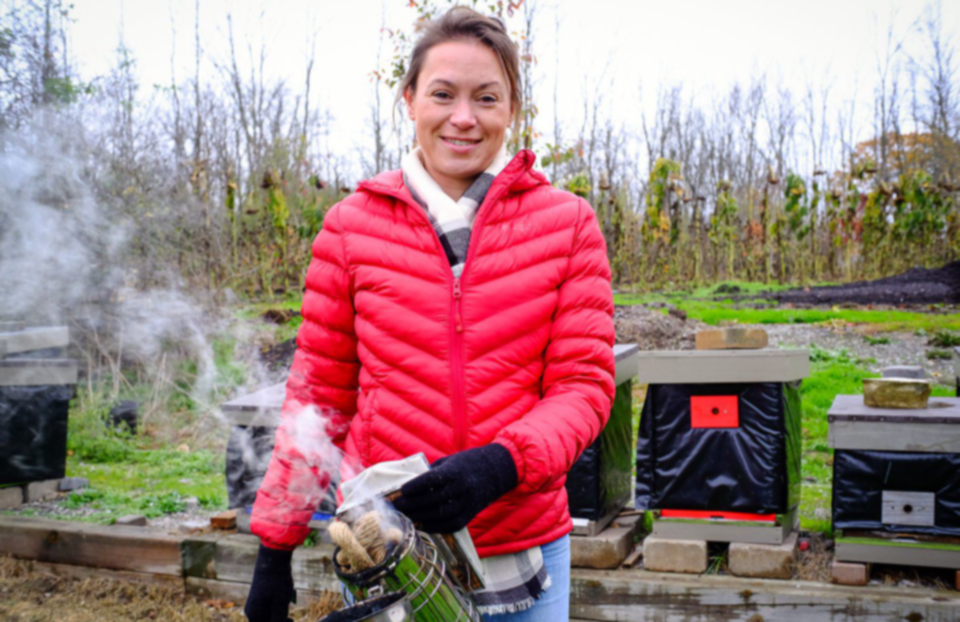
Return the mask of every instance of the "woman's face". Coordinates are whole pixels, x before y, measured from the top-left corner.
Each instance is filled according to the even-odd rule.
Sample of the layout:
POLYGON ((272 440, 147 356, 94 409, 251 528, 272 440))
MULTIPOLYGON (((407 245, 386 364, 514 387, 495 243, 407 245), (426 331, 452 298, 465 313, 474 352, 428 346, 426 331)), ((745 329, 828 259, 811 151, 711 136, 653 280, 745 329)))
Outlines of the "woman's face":
POLYGON ((422 150, 425 168, 442 189, 457 201, 474 181, 491 163, 503 145, 506 130, 512 120, 511 94, 508 82, 495 53, 483 44, 471 42, 451 41, 439 44, 429 49, 418 77, 416 92, 409 89, 404 93, 410 119, 415 122, 417 141, 422 150))

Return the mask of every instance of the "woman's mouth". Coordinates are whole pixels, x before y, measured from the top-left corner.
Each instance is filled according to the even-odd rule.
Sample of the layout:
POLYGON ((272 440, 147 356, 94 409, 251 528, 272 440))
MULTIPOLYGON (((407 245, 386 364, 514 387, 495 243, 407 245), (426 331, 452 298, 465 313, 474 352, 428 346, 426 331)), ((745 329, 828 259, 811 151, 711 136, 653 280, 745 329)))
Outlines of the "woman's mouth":
POLYGON ((468 149, 480 143, 480 139, 461 139, 446 137, 441 137, 446 144, 452 147, 460 149, 468 149))

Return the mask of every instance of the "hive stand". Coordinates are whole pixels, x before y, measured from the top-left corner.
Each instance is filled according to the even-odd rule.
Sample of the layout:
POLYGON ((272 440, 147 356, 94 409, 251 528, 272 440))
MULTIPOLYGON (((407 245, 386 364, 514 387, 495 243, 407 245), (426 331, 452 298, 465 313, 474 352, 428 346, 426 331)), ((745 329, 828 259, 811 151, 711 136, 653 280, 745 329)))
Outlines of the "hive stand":
MULTIPOLYGON (((708 566, 708 543, 730 543, 728 563, 731 573, 739 576, 778 579, 792 579, 795 564, 799 519, 798 507, 794 504, 786 513, 775 515, 771 521, 738 520, 735 514, 701 512, 702 517, 667 517, 660 511, 653 511, 653 530, 643 543, 644 568, 652 571, 697 574, 705 572, 708 566)), ((809 350, 743 350, 655 351, 640 353, 639 382, 650 384, 700 384, 794 382, 809 376, 809 350)))
MULTIPOLYGON (((903 452, 960 454, 960 397, 931 397, 927 409, 890 409, 865 407, 861 395, 838 395, 828 412, 829 444, 835 450, 865 450, 903 452)), ((895 565, 949 569, 957 571, 958 589, 960 589, 960 539, 919 534, 848 530, 837 530, 833 577, 835 582, 850 585, 865 585, 869 580, 870 564, 877 563, 895 565)), ((932 504, 924 493, 898 493, 889 495, 884 491, 884 516, 889 516, 892 524, 901 525, 906 515, 927 515, 931 523, 934 519, 932 504)))

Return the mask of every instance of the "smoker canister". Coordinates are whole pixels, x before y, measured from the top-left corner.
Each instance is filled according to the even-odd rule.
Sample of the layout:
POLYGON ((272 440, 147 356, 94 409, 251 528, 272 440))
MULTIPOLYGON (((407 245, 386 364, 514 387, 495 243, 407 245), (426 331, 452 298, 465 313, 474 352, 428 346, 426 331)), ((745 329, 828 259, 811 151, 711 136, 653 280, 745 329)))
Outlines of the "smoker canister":
POLYGON ((400 592, 405 593, 413 612, 413 619, 417 622, 481 622, 482 618, 471 600, 446 572, 446 564, 438 548, 429 535, 416 531, 408 519, 398 514, 404 538, 388 553, 384 561, 369 569, 354 573, 346 572, 337 561, 340 548, 335 549, 334 562, 336 574, 354 599, 359 600, 389 592, 400 592))
POLYGON ((316 622, 410 622, 414 620, 412 607, 405 593, 395 592, 362 601, 352 606, 341 609, 324 617, 316 622))

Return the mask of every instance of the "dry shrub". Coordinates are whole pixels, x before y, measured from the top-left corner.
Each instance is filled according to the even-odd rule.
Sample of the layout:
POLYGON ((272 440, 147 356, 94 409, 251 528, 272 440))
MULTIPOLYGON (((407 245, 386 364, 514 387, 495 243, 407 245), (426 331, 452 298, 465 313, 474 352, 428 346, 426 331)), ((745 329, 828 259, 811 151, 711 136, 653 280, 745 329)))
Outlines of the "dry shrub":
POLYGON ((827 539, 821 534, 809 534, 809 549, 799 552, 797 563, 796 578, 802 580, 824 582, 829 583, 832 577, 831 566, 833 555, 827 539))

